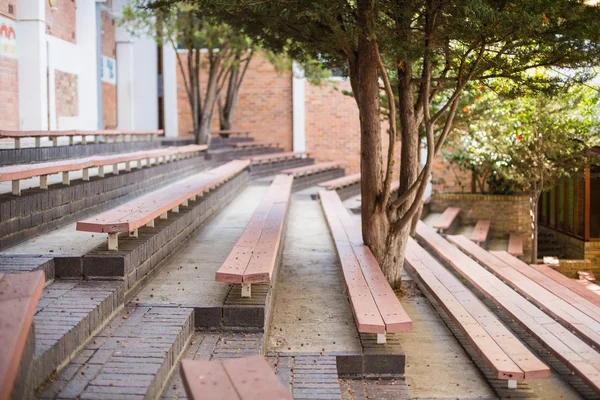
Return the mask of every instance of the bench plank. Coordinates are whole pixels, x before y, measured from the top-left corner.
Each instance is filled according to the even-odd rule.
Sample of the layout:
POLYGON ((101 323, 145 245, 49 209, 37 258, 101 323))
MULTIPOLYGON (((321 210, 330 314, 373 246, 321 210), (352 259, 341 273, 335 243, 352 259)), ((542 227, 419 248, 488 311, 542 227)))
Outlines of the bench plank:
POLYGON ((479 244, 487 242, 488 237, 491 224, 491 220, 486 219, 484 220, 478 220, 474 229, 471 236, 471 240, 476 243, 479 244))
POLYGON ((440 230, 445 230, 450 229, 454 222, 454 221, 458 216, 461 210, 460 208, 456 207, 448 207, 443 213, 436 221, 433 227, 440 230))
POLYGON ((187 395, 192 399, 229 400, 235 400, 240 398, 224 366, 221 362, 213 361, 199 361, 184 359, 181 363, 180 369, 182 378, 187 395))
POLYGON ((37 304, 41 296, 45 282, 44 274, 41 270, 23 274, 0 274, 0 343, 2 343, 2 351, 0 351, 0 400, 9 399, 17 374, 26 343, 33 321, 37 304))
POLYGON ((257 164, 270 162, 277 161, 293 159, 306 157, 309 154, 305 152, 283 152, 279 153, 269 153, 265 154, 246 157, 243 159, 249 159, 253 164, 257 164))
POLYGON ((491 251, 490 253, 498 258, 532 280, 583 312, 597 321, 600 321, 600 305, 596 304, 585 297, 574 291, 569 287, 563 285, 542 273, 515 257, 504 251, 491 251))
POLYGON ((600 354, 537 307, 531 303, 478 264, 423 223, 419 222, 417 226, 417 237, 422 241, 472 285, 507 313, 524 329, 544 346, 547 350, 564 363, 577 375, 593 388, 596 392, 600 393, 600 354))
POLYGON ((295 177, 312 174, 323 171, 332 169, 341 168, 344 166, 341 162, 334 161, 332 162, 325 162, 294 168, 286 169, 281 171, 282 174, 291 175, 295 177))
POLYGON ((273 371, 262 356, 259 355, 250 357, 234 359, 227 359, 223 360, 223 365, 227 373, 241 400, 292 400, 292 396, 282 385, 278 378, 274 375, 273 371))
POLYGON ((477 298, 474 294, 467 289, 464 285, 411 238, 407 246, 406 259, 407 263, 420 277, 423 283, 469 341, 478 351, 488 367, 493 370, 498 379, 518 380, 550 377, 550 369, 535 357, 477 298))
POLYGON ((96 135, 113 136, 136 135, 163 135, 165 131, 161 130, 87 130, 72 130, 50 131, 46 130, 34 131, 14 131, 0 130, 0 137, 11 138, 40 137, 51 137, 74 136, 89 136, 96 135))
POLYGON ((521 256, 524 254, 523 247, 523 238, 521 234, 516 233, 512 233, 509 235, 508 252, 508 253, 514 256, 521 256))
POLYGON ((448 239, 490 271, 516 290, 525 295, 528 299, 554 318, 558 320, 566 326, 576 331, 592 344, 600 347, 600 322, 555 294, 551 291, 532 280, 519 271, 513 268, 502 260, 476 245, 465 237, 461 236, 449 236, 448 239))
POLYGON ((327 181, 319 183, 317 186, 329 190, 335 190, 351 185, 355 184, 360 183, 361 175, 360 173, 356 173, 327 181))

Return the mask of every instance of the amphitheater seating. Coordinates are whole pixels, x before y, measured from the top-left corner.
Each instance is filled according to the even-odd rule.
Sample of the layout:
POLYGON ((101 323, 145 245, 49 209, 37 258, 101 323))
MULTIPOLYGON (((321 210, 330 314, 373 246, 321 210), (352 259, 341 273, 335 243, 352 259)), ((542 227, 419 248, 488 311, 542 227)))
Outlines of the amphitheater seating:
POLYGON ((228 359, 221 361, 201 361, 184 359, 181 363, 181 373, 184 385, 188 398, 192 400, 210 399, 245 400, 291 400, 292 396, 283 386, 262 356, 252 356, 252 357, 228 359))
POLYGON ((135 138, 146 139, 153 139, 160 135, 164 134, 164 130, 149 130, 137 131, 129 130, 125 131, 121 130, 90 130, 86 131, 80 130, 52 131, 8 131, 0 130, 0 138, 13 138, 15 141, 15 148, 20 150, 23 138, 35 138, 35 147, 41 147, 41 138, 46 137, 50 138, 53 142, 53 146, 57 146, 59 137, 69 137, 69 145, 73 145, 73 138, 77 136, 85 137, 90 136, 94 136, 94 143, 99 143, 99 137, 105 136, 107 141, 111 140, 115 141, 120 140, 124 141, 131 140, 135 138))
POLYGON ((521 234, 515 233, 511 233, 509 236, 508 249, 508 253, 514 256, 523 256, 524 253, 523 248, 523 237, 521 234))
POLYGON ((304 152, 285 152, 281 153, 271 153, 259 155, 251 156, 244 158, 250 160, 252 165, 257 165, 265 163, 269 163, 279 161, 291 160, 299 158, 304 158, 308 156, 308 153, 304 152))
POLYGON ((327 190, 338 190, 351 185, 359 184, 361 176, 360 172, 355 174, 345 176, 324 182, 318 184, 317 186, 327 190))
POLYGON ((104 177, 104 167, 108 165, 114 165, 113 173, 118 175, 118 163, 126 163, 126 170, 130 171, 132 162, 137 162, 138 169, 141 165, 141 161, 146 159, 146 166, 150 165, 153 158, 157 164, 163 162, 189 157, 207 149, 206 145, 188 145, 190 146, 173 147, 162 149, 113 155, 99 156, 31 164, 23 164, 0 167, 0 182, 12 181, 12 194, 17 196, 21 195, 20 180, 27 179, 40 176, 40 189, 48 189, 47 176, 51 174, 62 173, 62 184, 70 185, 69 172, 83 170, 83 181, 89 180, 89 168, 99 168, 98 177, 104 177))
POLYGON ((216 131, 211 131, 211 135, 225 138, 234 135, 241 137, 242 136, 248 137, 252 131, 250 130, 220 130, 216 131))
POLYGON ((0 398, 5 399, 11 398, 13 387, 25 349, 28 336, 31 329, 37 304, 41 296, 45 281, 43 272, 36 271, 24 274, 0 274, 0 331, 0 339, 2 346, 0 353, 0 398))
POLYGON ((488 239, 490 231, 491 224, 491 220, 486 219, 484 220, 478 220, 472 233, 471 238, 472 241, 483 247, 487 247, 488 239))
POLYGON ((333 162, 324 162, 298 167, 285 169, 279 172, 294 177, 293 191, 300 190, 317 185, 318 183, 344 176, 344 168, 343 163, 335 161, 333 162))
POLYGON ((546 378, 550 376, 550 369, 536 358, 502 323, 462 282, 445 268, 424 249, 418 245, 414 239, 409 238, 405 259, 405 264, 423 288, 434 297, 436 301, 465 337, 470 345, 474 347, 485 365, 493 372, 497 379, 508 380, 509 386, 516 387, 516 382, 521 380, 528 379, 546 378))
POLYGON ((138 198, 123 205, 86 220, 77 222, 77 230, 82 231, 108 233, 108 250, 118 250, 118 234, 128 232, 130 236, 137 237, 137 229, 143 225, 153 226, 156 218, 166 219, 168 211, 178 212, 181 205, 186 206, 190 200, 194 201, 197 197, 226 182, 248 166, 250 161, 244 160, 235 160, 206 172, 201 173, 176 183, 158 195, 152 193, 138 198))
POLYGON ((220 282, 242 284, 241 297, 251 297, 251 283, 270 282, 276 265, 282 239, 284 234, 283 230, 289 203, 293 177, 284 175, 277 175, 263 199, 255 211, 250 221, 225 261, 216 273, 215 279, 220 282))
MULTIPOLYGON (((573 373, 579 377, 595 391, 600 394, 600 353, 580 339, 568 329, 563 326, 515 291, 433 230, 420 221, 417 227, 417 233, 418 239, 434 252, 437 256, 448 264, 461 276, 486 297, 492 301, 504 311, 530 335, 547 349, 554 356, 561 360, 573 373)), ((478 249, 484 251, 480 247, 465 239, 478 249)))
POLYGON ((260 148, 268 148, 279 147, 279 143, 269 142, 270 143, 260 142, 255 142, 251 141, 253 142, 242 142, 232 143, 231 146, 235 149, 239 149, 260 148))
POLYGON ((368 247, 363 243, 360 228, 355 225, 338 195, 332 191, 320 190, 319 196, 341 263, 348 294, 359 333, 377 333, 377 343, 386 343, 386 333, 407 331, 412 329, 412 321, 403 308, 382 272, 375 258, 368 247))
POLYGON ((511 287, 528 298, 531 302, 570 329, 576 332, 594 346, 600 346, 600 308, 587 300, 523 263, 506 253, 499 256, 495 256, 476 245, 463 236, 450 236, 449 240, 491 272, 511 287))
POLYGON ((458 228, 459 224, 459 219, 458 217, 461 209, 457 207, 448 207, 443 213, 435 222, 433 226, 435 228, 441 233, 447 234, 452 233, 458 228))

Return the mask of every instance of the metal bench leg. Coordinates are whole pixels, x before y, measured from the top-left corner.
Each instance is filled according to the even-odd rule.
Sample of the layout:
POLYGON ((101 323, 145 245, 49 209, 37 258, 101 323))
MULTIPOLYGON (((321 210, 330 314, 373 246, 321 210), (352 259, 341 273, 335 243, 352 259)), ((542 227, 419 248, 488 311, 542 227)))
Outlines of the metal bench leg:
POLYGON ((67 171, 63 172, 62 173, 62 184, 68 186, 70 185, 69 172, 67 171))
POLYGON ((377 344, 386 344, 386 334, 384 333, 382 334, 377 334, 377 344))
POLYGON ((252 297, 251 296, 251 284, 249 283, 242 283, 241 286, 241 297, 248 298, 252 297))
POLYGON ((12 194, 16 196, 20 196, 21 195, 20 184, 20 180, 13 180, 12 183, 12 194))
POLYGON ((515 380, 508 380, 508 388, 511 389, 516 389, 517 387, 517 381, 515 380))
POLYGON ((168 213, 166 212, 162 214, 161 214, 159 218, 161 219, 165 219, 165 221, 168 217, 168 213))
POLYGON ((129 232, 129 237, 139 238, 138 237, 138 229, 136 229, 134 230, 129 232))
POLYGON ((48 189, 48 179, 47 175, 41 175, 40 178, 40 188, 46 190, 48 189))
POLYGON ((118 164, 114 164, 113 167, 113 172, 112 170, 113 175, 118 175, 119 173, 119 171, 118 164))
POLYGON ((147 227, 153 227, 151 228, 155 227, 155 222, 153 218, 152 220, 147 223, 146 226, 147 227))
POLYGON ((104 166, 99 166, 98 169, 98 176, 102 178, 104 178, 105 177, 104 166))
POLYGON ((177 207, 174 207, 171 211, 175 213, 179 213, 179 206, 175 206, 177 207))
POLYGON ((117 251, 118 249, 118 233, 108 233, 108 249, 110 250, 117 251))
POLYGON ((89 178, 89 168, 84 168, 83 171, 83 177, 82 179, 83 181, 87 181, 91 180, 89 178))

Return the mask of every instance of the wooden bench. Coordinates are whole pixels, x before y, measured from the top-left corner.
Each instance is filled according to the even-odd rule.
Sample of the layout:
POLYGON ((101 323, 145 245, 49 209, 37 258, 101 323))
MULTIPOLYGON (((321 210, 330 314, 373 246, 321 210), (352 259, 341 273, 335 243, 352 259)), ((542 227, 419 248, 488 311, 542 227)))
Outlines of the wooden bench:
POLYGON ((279 153, 271 153, 246 157, 244 159, 250 160, 252 165, 257 165, 265 163, 269 163, 288 160, 292 160, 300 158, 304 158, 308 157, 308 153, 304 152, 283 152, 279 153))
POLYGON ((473 231, 471 236, 471 240, 482 247, 487 248, 488 240, 491 224, 491 220, 487 219, 483 220, 478 220, 473 231))
POLYGON ((508 249, 508 253, 514 256, 523 256, 524 252, 523 249, 523 237, 521 234, 517 233, 511 233, 509 236, 508 249))
MULTIPOLYGON (((419 242, 423 243, 467 281, 476 289, 493 302, 509 316, 511 320, 517 323, 555 357, 557 358, 594 390, 600 394, 600 354, 594 349, 535 305, 530 302, 445 239, 433 229, 428 227, 420 221, 417 226, 417 235, 419 242)), ((480 248, 471 242, 475 247, 480 248)))
POLYGON ((436 221, 433 226, 435 228, 441 233, 446 234, 453 233, 458 228, 459 224, 459 219, 458 217, 461 209, 457 207, 448 207, 443 213, 436 221))
POLYGON ((128 140, 132 141, 134 137, 146 139, 155 139, 157 136, 165 134, 163 130, 92 130, 88 131, 76 130, 52 131, 10 131, 0 130, 0 138, 11 138, 15 140, 15 149, 20 149, 22 146, 22 139, 27 138, 35 138, 35 147, 41 147, 41 138, 46 137, 52 140, 54 146, 58 146, 58 137, 69 137, 69 145, 74 145, 73 138, 79 136, 85 137, 90 136, 94 136, 94 143, 98 145, 100 136, 105 136, 108 142, 110 137, 113 141, 122 140, 123 142, 128 140))
POLYGON ((386 343, 386 333, 400 332, 412 330, 412 322, 383 274, 377 261, 369 249, 363 242, 360 227, 356 226, 336 192, 332 191, 320 190, 319 195, 321 204, 333 238, 342 267, 347 291, 353 311, 358 332, 377 334, 377 343, 386 343))
POLYGON ((577 333, 592 345, 600 348, 600 308, 563 286, 532 269, 527 265, 515 259, 507 253, 496 256, 479 247, 463 236, 449 236, 448 239, 484 267, 511 287, 524 296, 532 303, 573 331, 577 333))
POLYGON ((586 280, 591 282, 595 282, 597 280, 596 279, 594 275, 591 271, 577 271, 579 281, 580 280, 586 280))
POLYGON ((338 190, 348 186, 358 184, 360 183, 361 176, 360 172, 355 174, 349 175, 338 178, 324 182, 318 184, 317 186, 327 190, 338 190))
POLYGON ((12 275, 0 273, 0 340, 1 344, 0 359, 0 400, 10 399, 26 344, 32 325, 37 305, 42 293, 45 283, 44 274, 41 270, 29 273, 12 275))
POLYGON ((251 297, 251 283, 270 282, 276 263, 281 241, 284 234, 283 230, 289 203, 293 177, 284 175, 277 175, 270 186, 266 194, 254 213, 245 229, 223 264, 216 273, 215 280, 219 282, 242 284, 241 297, 251 297))
POLYGON ((204 145, 191 145, 185 146, 112 155, 89 157, 31 164, 23 164, 0 167, 0 182, 12 181, 12 194, 17 196, 21 195, 20 180, 40 177, 39 188, 48 189, 47 175, 62 173, 62 185, 70 185, 69 172, 82 170, 82 177, 83 181, 89 181, 89 168, 98 168, 98 177, 104 177, 104 166, 113 165, 113 174, 118 174, 118 163, 126 163, 126 171, 130 171, 133 162, 137 163, 138 168, 142 167, 141 161, 146 159, 146 166, 150 166, 152 159, 158 164, 199 154, 208 148, 204 145))
POLYGON ((292 400, 292 396, 274 374, 271 368, 262 356, 254 356, 243 358, 233 358, 220 361, 201 361, 185 359, 181 361, 181 374, 187 397, 194 400, 292 400))
POLYGON ((169 211, 177 213, 180 206, 187 206, 189 201, 194 201, 200 196, 221 185, 231 179, 249 166, 249 160, 235 160, 208 171, 199 173, 164 188, 158 193, 154 192, 137 198, 127 203, 100 214, 92 218, 77 222, 76 230, 82 231, 108 233, 108 250, 118 250, 118 233, 129 233, 130 237, 138 237, 138 228, 145 225, 153 227, 155 218, 167 219, 169 211))
POLYGON ((418 245, 414 239, 409 238, 404 264, 425 290, 433 296, 439 305, 453 322, 481 358, 483 362, 493 373, 497 379, 507 380, 509 388, 516 388, 517 380, 546 378, 550 376, 550 369, 526 348, 499 319, 456 277, 436 260, 424 249, 418 245))

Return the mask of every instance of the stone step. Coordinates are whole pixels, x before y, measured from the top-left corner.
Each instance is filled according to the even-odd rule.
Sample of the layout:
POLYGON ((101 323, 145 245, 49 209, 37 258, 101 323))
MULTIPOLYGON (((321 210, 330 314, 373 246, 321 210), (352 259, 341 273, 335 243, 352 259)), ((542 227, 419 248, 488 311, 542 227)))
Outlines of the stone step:
POLYGON ((251 174, 252 178, 259 178, 277 174, 281 170, 300 167, 314 164, 315 160, 312 158, 306 157, 308 158, 297 158, 285 160, 280 160, 269 162, 262 163, 258 164, 253 164, 251 167, 251 174))
POLYGON ((55 281, 46 287, 38 304, 34 318, 35 345, 33 382, 36 387, 44 381, 75 353, 81 346, 85 344, 98 329, 102 328, 109 319, 122 307, 124 296, 124 286, 121 282, 67 281, 55 281))
POLYGON ((40 270, 44 272, 45 278, 47 284, 54 280, 55 274, 55 265, 53 257, 39 254, 28 254, 10 255, 0 254, 0 273, 5 273, 15 274, 31 272, 40 270))
POLYGON ((79 399, 153 399, 158 397, 163 390, 179 360, 180 356, 188 344, 193 333, 194 320, 192 308, 126 306, 110 322, 104 329, 98 333, 58 375, 55 379, 40 389, 40 398, 79 399))

